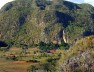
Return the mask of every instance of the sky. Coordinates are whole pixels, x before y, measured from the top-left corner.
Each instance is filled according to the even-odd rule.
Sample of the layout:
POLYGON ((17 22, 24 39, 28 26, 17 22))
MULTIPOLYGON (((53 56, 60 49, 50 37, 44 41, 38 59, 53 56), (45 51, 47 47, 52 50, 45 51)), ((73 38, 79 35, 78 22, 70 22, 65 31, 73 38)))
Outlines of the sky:
MULTIPOLYGON (((76 3, 88 3, 94 6, 94 0, 66 0, 69 1, 76 3)), ((12 0, 0 0, 0 8, 6 4, 8 2, 14 1, 12 0)))
POLYGON ((94 0, 66 0, 69 1, 76 3, 86 3, 90 4, 94 6, 94 0))
POLYGON ((14 1, 12 0, 0 0, 0 10, 2 6, 3 6, 8 2, 14 1))

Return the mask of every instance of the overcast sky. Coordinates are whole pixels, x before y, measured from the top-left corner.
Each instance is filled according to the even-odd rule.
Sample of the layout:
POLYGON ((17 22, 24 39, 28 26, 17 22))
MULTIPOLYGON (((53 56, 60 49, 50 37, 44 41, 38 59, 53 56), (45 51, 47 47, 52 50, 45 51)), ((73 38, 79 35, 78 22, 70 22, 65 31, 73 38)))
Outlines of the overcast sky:
MULTIPOLYGON (((67 0, 69 1, 77 3, 88 3, 93 5, 94 7, 94 0, 67 0)), ((6 3, 14 0, 0 0, 0 9, 3 5, 4 7, 4 3, 5 5, 6 3)))

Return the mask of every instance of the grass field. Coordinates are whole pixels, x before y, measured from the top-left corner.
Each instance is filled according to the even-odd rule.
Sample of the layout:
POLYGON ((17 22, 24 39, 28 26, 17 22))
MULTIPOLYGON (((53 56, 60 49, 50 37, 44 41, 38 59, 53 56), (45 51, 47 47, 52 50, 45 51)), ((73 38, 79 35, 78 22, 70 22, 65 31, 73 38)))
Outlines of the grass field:
POLYGON ((27 71, 31 65, 35 65, 36 67, 40 67, 41 64, 45 64, 46 63, 48 58, 57 58, 58 57, 58 53, 61 52, 59 50, 55 51, 52 53, 41 52, 38 48, 30 48, 27 50, 25 50, 25 51, 20 48, 11 48, 10 50, 5 52, 1 51, 0 52, 0 72, 27 72, 27 71), (12 59, 14 56, 17 57, 17 60, 12 60, 12 59), (37 60, 35 62, 31 61, 33 60, 37 60), (39 62, 36 62, 37 61, 39 62))
POLYGON ((30 65, 30 63, 26 63, 24 62, 25 63, 18 62, 20 63, 16 63, 12 61, 5 61, 7 60, 1 61, 0 59, 0 72, 27 72, 27 69, 30 65))

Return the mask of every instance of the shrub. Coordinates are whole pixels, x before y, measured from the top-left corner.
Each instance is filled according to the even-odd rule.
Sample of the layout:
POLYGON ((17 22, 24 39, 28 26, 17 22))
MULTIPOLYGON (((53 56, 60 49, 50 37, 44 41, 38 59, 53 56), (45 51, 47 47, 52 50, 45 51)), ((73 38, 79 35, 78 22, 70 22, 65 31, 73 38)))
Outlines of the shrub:
POLYGON ((20 58, 16 56, 10 56, 5 59, 10 60, 16 61, 20 58))
POLYGON ((66 43, 62 42, 60 46, 59 44, 59 49, 68 50, 70 46, 68 45, 70 44, 66 43))
POLYGON ((36 63, 40 61, 36 60, 29 60, 26 62, 31 62, 36 63))
POLYGON ((28 70, 28 72, 36 72, 36 66, 31 65, 28 70))
POLYGON ((48 43, 40 42, 39 44, 39 48, 44 51, 47 52, 52 49, 56 49, 57 46, 56 45, 52 43, 48 43))
POLYGON ((46 63, 43 65, 44 69, 43 67, 44 71, 45 72, 56 72, 56 69, 54 65, 50 63, 46 63))

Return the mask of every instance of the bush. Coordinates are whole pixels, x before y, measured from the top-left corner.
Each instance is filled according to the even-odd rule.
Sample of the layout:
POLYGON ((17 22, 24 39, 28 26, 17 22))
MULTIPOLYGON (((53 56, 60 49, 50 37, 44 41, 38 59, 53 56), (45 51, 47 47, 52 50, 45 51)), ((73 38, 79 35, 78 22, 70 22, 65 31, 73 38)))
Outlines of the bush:
POLYGON ((31 62, 36 63, 40 61, 36 60, 29 60, 26 62, 31 62))
POLYGON ((17 61, 19 58, 17 56, 10 56, 5 59, 10 60, 17 61))
POLYGON ((5 51, 7 49, 4 47, 0 47, 0 51, 5 51))
POLYGON ((70 46, 68 45, 70 44, 66 43, 62 42, 60 46, 59 44, 59 49, 68 50, 70 46))
POLYGON ((31 65, 28 70, 28 72, 36 72, 36 66, 31 65))
POLYGON ((45 72, 56 72, 56 69, 54 65, 50 63, 47 63, 43 65, 44 69, 43 67, 44 71, 45 72))
POLYGON ((39 48, 44 51, 47 52, 52 49, 56 49, 58 47, 56 45, 52 43, 48 43, 40 42, 39 44, 39 48))
POLYGON ((36 0, 36 4, 39 8, 40 6, 40 10, 44 10, 46 5, 46 1, 44 0, 36 0))

